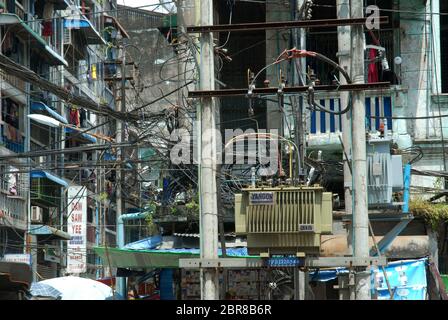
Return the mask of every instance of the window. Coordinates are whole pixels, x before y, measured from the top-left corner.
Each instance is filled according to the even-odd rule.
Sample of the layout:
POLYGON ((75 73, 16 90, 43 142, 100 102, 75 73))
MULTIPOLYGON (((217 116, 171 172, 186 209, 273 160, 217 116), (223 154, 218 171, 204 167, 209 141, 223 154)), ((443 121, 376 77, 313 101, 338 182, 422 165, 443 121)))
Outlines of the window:
MULTIPOLYGON (((371 5, 376 5, 385 11, 380 11, 380 16, 389 16, 389 23, 381 26, 380 30, 365 33, 366 45, 378 45, 385 48, 385 54, 389 64, 391 71, 383 71, 380 62, 376 62, 376 68, 370 71, 376 73, 378 77, 377 81, 387 81, 396 82, 394 74, 394 58, 396 53, 394 51, 394 30, 399 28, 399 18, 392 12, 393 6, 391 0, 367 0, 365 2, 366 6, 371 5)), ((307 34, 307 50, 319 52, 334 61, 338 61, 337 55, 338 41, 337 27, 331 28, 310 28, 307 34)), ((334 0, 315 0, 312 12, 312 20, 333 19, 337 18, 337 12, 334 0)), ((314 59, 308 58, 307 63, 313 70, 322 84, 330 84, 335 80, 335 76, 339 79, 339 73, 335 72, 334 68, 327 64, 322 63, 314 59)), ((368 80, 369 70, 366 65, 365 75, 368 80)), ((376 56, 379 52, 374 52, 376 56)))
POLYGON ((26 197, 26 193, 28 189, 28 174, 19 172, 19 169, 10 165, 0 165, 0 189, 4 192, 11 196, 26 197))

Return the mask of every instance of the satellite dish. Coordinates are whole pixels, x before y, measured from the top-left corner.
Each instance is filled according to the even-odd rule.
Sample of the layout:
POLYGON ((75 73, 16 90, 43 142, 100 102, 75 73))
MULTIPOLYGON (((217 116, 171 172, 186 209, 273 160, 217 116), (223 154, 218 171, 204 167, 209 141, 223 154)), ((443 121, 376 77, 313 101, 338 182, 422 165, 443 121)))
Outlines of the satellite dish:
POLYGON ((169 12, 167 13, 173 14, 177 12, 177 8, 175 3, 167 3, 167 1, 165 0, 159 0, 160 5, 167 11, 169 12))

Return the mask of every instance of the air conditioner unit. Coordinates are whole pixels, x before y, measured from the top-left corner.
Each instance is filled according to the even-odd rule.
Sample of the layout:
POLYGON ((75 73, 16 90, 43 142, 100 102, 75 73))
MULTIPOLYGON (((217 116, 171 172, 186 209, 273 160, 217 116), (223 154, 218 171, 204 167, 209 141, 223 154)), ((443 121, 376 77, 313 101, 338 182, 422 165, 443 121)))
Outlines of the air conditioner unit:
POLYGON ((40 207, 36 206, 32 206, 31 209, 31 222, 40 223, 42 223, 43 209, 40 207))

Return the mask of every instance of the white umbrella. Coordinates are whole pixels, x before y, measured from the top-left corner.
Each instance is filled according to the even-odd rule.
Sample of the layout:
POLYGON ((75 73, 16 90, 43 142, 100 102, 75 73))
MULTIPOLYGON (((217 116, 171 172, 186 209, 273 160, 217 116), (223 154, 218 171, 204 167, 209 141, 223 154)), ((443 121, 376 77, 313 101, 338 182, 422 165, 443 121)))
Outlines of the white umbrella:
POLYGON ((113 292, 112 288, 100 282, 90 279, 72 276, 67 276, 40 281, 39 283, 47 284, 58 290, 61 294, 61 300, 106 300, 113 299, 113 292))

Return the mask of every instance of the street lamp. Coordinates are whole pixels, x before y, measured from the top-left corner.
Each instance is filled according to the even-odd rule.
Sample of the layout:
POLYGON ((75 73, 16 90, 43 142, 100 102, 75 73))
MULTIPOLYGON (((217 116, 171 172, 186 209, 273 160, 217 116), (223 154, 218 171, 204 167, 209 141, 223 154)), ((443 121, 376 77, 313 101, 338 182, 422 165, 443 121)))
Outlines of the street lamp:
MULTIPOLYGON (((72 129, 76 131, 83 132, 84 130, 75 126, 66 124, 58 120, 51 117, 40 114, 30 114, 29 113, 28 118, 44 125, 46 125, 52 127, 64 127, 72 129)), ((91 135, 97 138, 112 142, 114 141, 113 138, 106 136, 94 133, 88 133, 91 135)))

